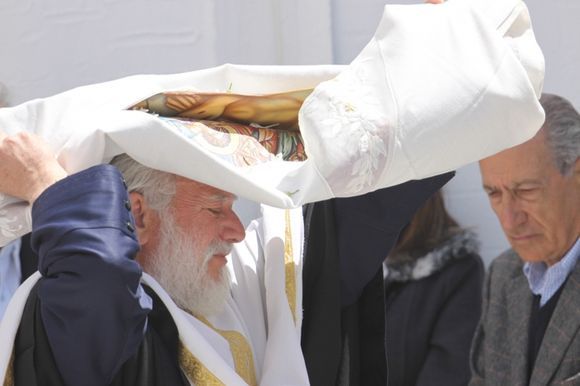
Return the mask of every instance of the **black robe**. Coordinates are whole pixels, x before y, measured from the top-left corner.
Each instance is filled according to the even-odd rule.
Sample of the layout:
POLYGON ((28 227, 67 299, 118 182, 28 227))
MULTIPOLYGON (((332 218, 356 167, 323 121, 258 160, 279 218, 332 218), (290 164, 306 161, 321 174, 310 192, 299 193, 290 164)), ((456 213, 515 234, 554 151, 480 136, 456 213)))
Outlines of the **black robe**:
POLYGON ((30 238, 32 234, 28 233, 21 237, 20 255, 21 277, 21 283, 25 281, 28 277, 38 270, 38 257, 36 253, 32 250, 30 238))
POLYGON ((311 385, 347 385, 356 386, 385 385, 388 371, 385 349, 384 291, 382 272, 382 262, 395 244, 401 231, 409 222, 417 209, 436 191, 452 178, 453 172, 418 181, 412 181, 357 197, 335 199, 312 204, 305 208, 305 251, 303 277, 303 303, 302 348, 311 385))
MULTIPOLYGON (((177 329, 169 312, 163 303, 150 288, 144 287, 146 291, 153 301, 153 309, 148 316, 149 325, 136 355, 125 362, 110 385, 115 386, 137 385, 142 386, 188 386, 189 383, 181 371, 178 364, 178 345, 179 341, 177 329)), ((53 357, 45 330, 42 323, 40 307, 36 291, 37 285, 31 290, 24 309, 22 320, 17 333, 14 348, 14 374, 15 386, 63 386, 64 384, 53 357)))

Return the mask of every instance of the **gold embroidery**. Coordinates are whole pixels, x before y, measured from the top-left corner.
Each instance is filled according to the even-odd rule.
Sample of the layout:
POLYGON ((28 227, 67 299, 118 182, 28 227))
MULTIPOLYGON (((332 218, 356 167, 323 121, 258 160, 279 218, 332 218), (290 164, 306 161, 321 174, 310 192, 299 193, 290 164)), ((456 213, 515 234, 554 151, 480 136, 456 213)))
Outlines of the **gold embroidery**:
POLYGON ((3 386, 13 386, 14 384, 14 351, 11 355, 8 366, 6 370, 5 376, 4 379, 3 386))
POLYGON ((256 376, 252 350, 246 338, 239 332, 232 330, 221 330, 213 326, 208 320, 203 317, 198 317, 199 320, 215 331, 228 341, 234 361, 237 374, 241 376, 248 385, 253 386, 257 385, 257 380, 256 376))
POLYGON ((293 316, 295 322, 296 320, 296 293, 295 270, 295 264, 293 258, 293 252, 292 239, 290 215, 290 211, 286 208, 285 215, 285 221, 286 225, 285 230, 284 255, 285 269, 285 275, 286 293, 291 313, 293 316))
POLYGON ((211 386, 224 386, 226 385, 222 382, 212 373, 184 346, 181 341, 179 344, 179 359, 180 365, 189 380, 196 385, 211 386))

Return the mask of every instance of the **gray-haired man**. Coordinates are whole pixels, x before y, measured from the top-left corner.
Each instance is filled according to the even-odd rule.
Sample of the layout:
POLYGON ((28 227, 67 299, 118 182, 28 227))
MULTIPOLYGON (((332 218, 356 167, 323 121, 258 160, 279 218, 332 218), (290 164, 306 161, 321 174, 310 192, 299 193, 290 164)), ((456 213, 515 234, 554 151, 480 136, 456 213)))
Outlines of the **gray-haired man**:
POLYGON ((493 262, 486 282, 481 322, 476 334, 472 351, 473 384, 508 385, 525 384, 535 385, 560 384, 580 384, 580 269, 580 253, 580 115, 568 101, 556 95, 544 94, 540 101, 546 113, 546 120, 541 130, 529 141, 480 161, 483 185, 491 204, 512 247, 493 262))

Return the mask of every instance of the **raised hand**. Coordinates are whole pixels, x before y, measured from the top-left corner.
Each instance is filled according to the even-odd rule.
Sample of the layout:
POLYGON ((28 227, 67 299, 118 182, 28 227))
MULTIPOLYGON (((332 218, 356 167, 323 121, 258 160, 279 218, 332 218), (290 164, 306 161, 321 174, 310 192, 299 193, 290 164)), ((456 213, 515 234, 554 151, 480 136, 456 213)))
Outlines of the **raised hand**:
POLYGON ((67 173, 58 162, 49 147, 39 136, 26 132, 22 132, 7 137, 0 129, 0 192, 25 200, 31 203, 47 188, 59 180, 66 177, 67 173))

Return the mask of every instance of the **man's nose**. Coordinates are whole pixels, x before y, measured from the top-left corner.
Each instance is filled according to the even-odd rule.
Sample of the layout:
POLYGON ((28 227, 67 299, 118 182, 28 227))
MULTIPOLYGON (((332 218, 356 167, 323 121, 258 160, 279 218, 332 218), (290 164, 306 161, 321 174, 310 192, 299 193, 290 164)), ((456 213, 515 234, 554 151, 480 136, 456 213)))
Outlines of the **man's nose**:
POLYGON ((229 210, 226 215, 223 222, 222 227, 222 232, 221 236, 223 240, 230 243, 234 243, 241 242, 245 237, 245 230, 239 218, 233 210, 229 210))
POLYGON ((500 220, 504 229, 508 230, 512 230, 517 228, 523 224, 526 220, 526 214, 518 200, 512 197, 507 197, 502 204, 502 206, 499 214, 500 216, 500 220))

